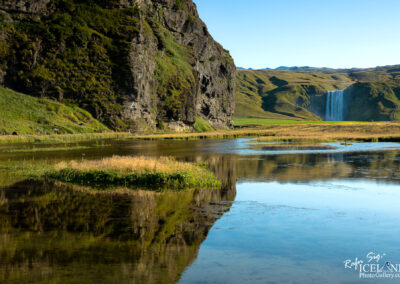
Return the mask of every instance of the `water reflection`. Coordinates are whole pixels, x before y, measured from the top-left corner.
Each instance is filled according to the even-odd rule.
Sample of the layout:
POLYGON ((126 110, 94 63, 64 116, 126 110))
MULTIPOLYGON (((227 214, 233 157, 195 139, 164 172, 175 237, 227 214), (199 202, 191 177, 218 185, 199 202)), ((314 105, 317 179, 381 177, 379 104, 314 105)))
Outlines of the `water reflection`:
POLYGON ((391 263, 400 263, 400 247, 397 240, 400 233, 400 209, 398 205, 400 200, 400 184, 379 183, 369 180, 358 180, 335 180, 315 182, 288 183, 270 182, 245 182, 237 184, 237 196, 229 212, 216 222, 202 246, 195 263, 186 270, 181 279, 181 283, 316 283, 398 283, 398 279, 359 279, 359 271, 344 268, 344 261, 350 258, 353 262, 356 258, 367 263, 366 255, 370 252, 385 254, 385 259, 379 263, 383 266, 387 260, 391 263))
POLYGON ((181 192, 170 191, 162 193, 128 190, 124 191, 99 193, 76 187, 47 181, 28 180, 0 190, 0 282, 19 283, 37 282, 42 281, 92 283, 96 281, 118 283, 132 282, 145 283, 172 283, 178 279, 184 268, 196 258, 199 247, 213 224, 230 206, 230 201, 235 195, 235 187, 231 186, 223 190, 201 190, 181 192))
POLYGON ((0 171, 0 282, 18 283, 44 281, 64 282, 169 283, 178 281, 186 268, 181 282, 264 282, 335 283, 359 283, 354 274, 343 276, 342 263, 345 257, 362 257, 366 250, 385 250, 393 255, 400 255, 400 250, 395 239, 400 233, 396 225, 400 219, 400 213, 397 208, 400 176, 400 151, 385 143, 366 143, 338 146, 352 149, 343 151, 285 152, 270 151, 239 140, 171 141, 109 141, 100 147, 85 143, 89 149, 68 152, 16 153, 0 152, 0 161, 47 160, 51 162, 75 159, 95 159, 115 155, 175 156, 179 160, 195 162, 208 162, 212 171, 223 181, 223 191, 199 190, 195 191, 158 193, 145 191, 96 192, 52 182, 28 180, 21 175, 16 180, 11 171, 0 171))

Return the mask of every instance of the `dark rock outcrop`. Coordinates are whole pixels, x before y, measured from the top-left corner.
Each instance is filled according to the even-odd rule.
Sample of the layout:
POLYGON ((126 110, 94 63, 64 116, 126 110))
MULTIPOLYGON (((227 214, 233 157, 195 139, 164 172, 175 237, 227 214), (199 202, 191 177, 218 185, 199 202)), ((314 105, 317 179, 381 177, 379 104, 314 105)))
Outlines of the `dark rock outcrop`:
POLYGON ((48 6, 51 0, 34 0, 36 1, 28 0, 1 0, 0 3, 0 8, 7 11, 12 12, 18 12, 36 14, 46 15, 48 12, 48 6))
POLYGON ((4 1, 0 1, 1 21, 11 17, 11 23, 0 27, 0 38, 5 39, 4 52, 0 52, 0 80, 7 86, 32 95, 50 97, 60 101, 67 100, 88 110, 97 118, 115 129, 153 129, 157 126, 178 130, 192 130, 197 117, 204 119, 214 127, 223 128, 232 126, 231 117, 234 111, 235 75, 234 63, 228 52, 213 40, 204 23, 200 20, 195 4, 190 0, 120 0, 104 1, 92 0, 85 3, 76 0, 4 1))

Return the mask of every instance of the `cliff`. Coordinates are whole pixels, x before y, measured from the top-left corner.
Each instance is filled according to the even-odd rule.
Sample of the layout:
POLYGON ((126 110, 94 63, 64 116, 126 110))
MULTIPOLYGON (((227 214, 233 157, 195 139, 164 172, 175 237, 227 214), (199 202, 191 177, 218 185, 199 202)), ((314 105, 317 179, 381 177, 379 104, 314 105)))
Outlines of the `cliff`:
POLYGON ((206 26, 199 18, 195 4, 190 0, 113 0, 109 1, 51 0, 30 1, 26 0, 11 1, 1 0, 0 8, 0 84, 34 96, 47 97, 64 103, 76 105, 87 110, 97 119, 116 130, 153 130, 157 127, 178 130, 189 130, 194 128, 196 120, 201 119, 218 128, 230 127, 234 108, 235 78, 235 67, 231 57, 209 34, 206 26))

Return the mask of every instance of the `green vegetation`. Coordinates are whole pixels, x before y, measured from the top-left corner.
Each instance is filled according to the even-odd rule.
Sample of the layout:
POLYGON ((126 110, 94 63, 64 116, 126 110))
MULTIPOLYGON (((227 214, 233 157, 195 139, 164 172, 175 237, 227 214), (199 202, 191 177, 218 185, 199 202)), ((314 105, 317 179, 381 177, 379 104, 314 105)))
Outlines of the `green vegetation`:
POLYGON ((46 177, 62 181, 63 182, 74 183, 85 186, 89 186, 104 189, 112 187, 145 188, 156 189, 158 190, 166 188, 171 189, 200 188, 216 188, 221 184, 216 181, 210 179, 206 181, 197 179, 189 173, 178 173, 174 174, 158 173, 145 173, 140 175, 132 174, 121 174, 116 172, 100 170, 92 170, 84 172, 70 169, 64 169, 59 171, 46 174, 46 177))
POLYGON ((72 183, 104 189, 112 187, 145 188, 158 190, 163 189, 173 189, 177 190, 191 188, 221 188, 221 182, 217 180, 213 173, 201 166, 194 164, 179 162, 169 158, 125 157, 116 156, 98 161, 84 161, 64 163, 57 164, 55 170, 46 173, 44 177, 58 180, 64 182, 72 183))
POLYGON ((113 129, 128 129, 134 127, 134 121, 122 121, 118 116, 121 106, 121 96, 129 83, 129 70, 127 56, 132 38, 139 33, 138 22, 139 9, 106 9, 118 2, 108 0, 106 4, 94 1, 55 0, 54 3, 56 11, 49 16, 40 18, 31 14, 12 14, 17 20, 13 21, 11 15, 5 14, 0 19, 0 33, 3 37, 0 47, 0 68, 2 72, 7 72, 7 84, 12 87, 35 96, 46 97, 80 106, 113 129))
MULTIPOLYGON (((197 84, 195 77, 193 47, 179 44, 172 33, 157 21, 163 17, 164 7, 157 12, 159 17, 140 9, 138 4, 131 8, 114 8, 122 6, 118 0, 107 1, 51 0, 51 15, 40 17, 34 14, 13 12, 0 14, 0 84, 4 82, 13 89, 38 97, 45 97, 61 102, 78 106, 88 111, 97 119, 111 129, 118 131, 134 131, 145 122, 125 118, 122 113, 124 105, 132 93, 132 61, 137 60, 134 56, 141 56, 142 65, 155 61, 156 65, 151 99, 154 103, 149 110, 157 114, 157 123, 167 120, 182 120, 185 107, 194 108, 193 86, 197 84), (140 42, 147 55, 135 55, 131 43, 145 37, 147 42, 140 42)), ((187 10, 187 5, 184 0, 176 0, 173 9, 187 10)), ((196 17, 187 12, 188 22, 195 23, 196 17)))
POLYGON ((132 137, 132 133, 126 133, 122 132, 118 133, 112 132, 106 133, 96 133, 74 134, 64 134, 42 135, 21 135, 16 136, 12 135, 0 136, 0 144, 4 143, 8 144, 21 143, 51 143, 58 144, 56 143, 78 142, 95 140, 114 139, 122 139, 132 137))
POLYGON ((25 180, 29 178, 37 178, 44 175, 45 173, 54 169, 54 165, 47 161, 37 161, 33 159, 25 160, 21 161, 15 160, 8 160, 2 159, 0 162, 0 187, 8 186, 21 181, 25 180))
POLYGON ((88 149, 91 147, 83 146, 67 146, 63 147, 45 147, 39 148, 33 147, 33 148, 13 149, 3 151, 6 153, 23 153, 38 152, 42 152, 61 151, 66 151, 79 150, 88 149))
MULTIPOLYGON (((260 120, 260 123, 266 123, 260 126, 244 127, 240 129, 230 130, 219 130, 210 132, 198 133, 181 133, 159 134, 136 136, 132 139, 149 140, 162 140, 173 139, 180 140, 203 139, 216 139, 220 138, 224 139, 246 137, 263 137, 263 141, 280 142, 289 142, 308 141, 312 142, 347 141, 400 141, 400 123, 378 122, 321 122, 304 122, 298 123, 290 121, 286 121, 286 123, 280 123, 280 120, 260 120)), ((244 119, 243 123, 254 122, 252 119, 244 119)))
POLYGON ((237 75, 237 91, 235 116, 242 118, 260 118, 289 120, 300 120, 311 121, 320 120, 324 117, 326 105, 326 92, 330 90, 341 90, 346 89, 345 96, 345 105, 350 106, 346 110, 345 119, 351 121, 400 121, 400 66, 388 66, 368 69, 351 70, 341 69, 342 70, 310 68, 292 68, 300 71, 264 70, 238 70, 237 75), (302 71, 302 69, 309 70, 308 72, 302 71))
POLYGON ((209 122, 204 120, 199 117, 196 117, 195 120, 195 131, 198 132, 204 132, 213 131, 214 129, 209 122))
POLYGON ((18 135, 33 134, 50 134, 57 133, 61 134, 68 133, 79 133, 98 132, 111 131, 106 127, 92 117, 89 113, 75 106, 68 106, 46 99, 42 99, 36 98, 12 91, 8 89, 0 87, 0 134, 8 134, 17 133, 18 135))
POLYGON ((323 96, 328 90, 334 90, 343 89, 354 83, 347 75, 339 74, 304 73, 299 72, 260 70, 256 71, 244 70, 238 70, 237 75, 236 107, 235 116, 240 117, 265 118, 272 119, 295 120, 309 120, 307 121, 321 120, 321 116, 324 112, 325 100, 323 96), (312 109, 312 106, 322 106, 319 108, 312 109))
POLYGON ((352 101, 351 107, 349 111, 348 119, 354 119, 366 121, 400 121, 400 80, 387 80, 389 81, 371 82, 360 82, 353 85, 349 88, 349 95, 351 95, 352 101))
POLYGON ((341 122, 333 121, 312 121, 286 120, 278 119, 256 118, 234 118, 234 123, 236 126, 257 125, 281 125, 302 124, 336 124, 334 125, 341 124, 363 123, 365 122, 345 121, 341 122))
MULTIPOLYGON (((193 97, 193 85, 195 85, 194 69, 189 63, 194 61, 191 49, 188 47, 175 42, 173 35, 166 29, 156 22, 151 22, 155 36, 163 49, 159 50, 155 59, 157 64, 155 75, 155 77, 159 82, 157 93, 160 99, 160 101, 157 107, 158 111, 159 119, 164 120, 168 120, 172 119, 179 120, 181 113, 184 113, 185 101, 193 97)), ((182 1, 177 1, 177 3, 185 3, 182 1)))

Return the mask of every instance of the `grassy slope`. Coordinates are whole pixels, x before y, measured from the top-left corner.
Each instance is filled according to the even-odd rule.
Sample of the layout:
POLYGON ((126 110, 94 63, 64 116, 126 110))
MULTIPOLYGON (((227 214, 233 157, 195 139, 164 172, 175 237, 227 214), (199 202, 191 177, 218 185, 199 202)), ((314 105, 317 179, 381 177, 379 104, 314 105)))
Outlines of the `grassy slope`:
MULTIPOLYGON (((195 79, 195 70, 193 66, 193 47, 179 44, 172 33, 157 21, 158 17, 151 14, 145 14, 137 6, 133 8, 109 9, 120 5, 118 0, 99 1, 61 0, 52 0, 52 7, 56 10, 48 17, 39 18, 34 15, 20 13, 0 14, 0 76, 7 73, 6 83, 14 89, 38 97, 43 96, 76 105, 88 111, 97 119, 114 130, 119 131, 137 129, 143 122, 139 120, 135 121, 121 117, 122 106, 126 99, 126 95, 131 93, 131 72, 129 62, 132 40, 136 40, 141 32, 150 41, 151 37, 158 44, 159 50, 154 58, 143 58, 150 61, 155 60, 156 66, 153 102, 159 102, 151 107, 157 112, 159 121, 170 119, 178 120, 184 111, 186 100, 190 100, 195 79)), ((177 1, 176 9, 187 10, 185 1, 177 1)), ((192 15, 188 15, 190 22, 199 20, 192 15)), ((160 16, 166 10, 160 8, 160 16)))
POLYGON ((96 120, 87 112, 75 106, 68 106, 45 99, 39 99, 19 93, 0 87, 0 134, 9 134, 16 132, 19 134, 36 134, 73 133, 84 133, 110 131, 109 129, 96 120))
POLYGON ((242 70, 237 72, 237 94, 236 103, 237 105, 235 115, 237 117, 249 117, 279 119, 304 120, 320 120, 320 118, 309 111, 308 108, 311 102, 310 95, 317 95, 322 94, 329 90, 343 89, 354 83, 347 75, 339 74, 301 73, 300 72, 260 70, 256 71, 242 70))
MULTIPOLYGON (((328 73, 299 72, 276 70, 260 70, 252 71, 244 70, 238 71, 237 78, 238 83, 236 103, 237 103, 236 118, 256 118, 302 120, 318 120, 319 118, 309 112, 310 102, 313 106, 312 112, 320 115, 324 113, 324 99, 318 95, 330 90, 345 89, 352 85, 348 90, 348 94, 351 98, 351 106, 346 120, 361 121, 398 121, 400 117, 400 66, 387 66, 360 70, 338 70, 339 74, 332 70, 328 73)), ((260 124, 271 124, 266 121, 260 124)))

